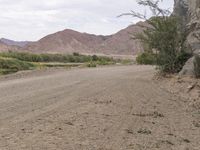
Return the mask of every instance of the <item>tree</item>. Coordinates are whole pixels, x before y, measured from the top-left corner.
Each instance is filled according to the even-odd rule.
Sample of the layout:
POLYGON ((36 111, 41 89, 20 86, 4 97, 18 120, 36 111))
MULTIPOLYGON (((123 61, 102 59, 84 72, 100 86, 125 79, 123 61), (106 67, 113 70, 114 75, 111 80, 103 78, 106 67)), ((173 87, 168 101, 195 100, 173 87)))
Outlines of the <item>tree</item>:
POLYGON ((161 0, 154 1, 152 0, 139 0, 138 3, 140 5, 149 7, 152 13, 153 17, 149 19, 147 19, 146 15, 145 15, 132 11, 129 13, 122 14, 121 16, 126 15, 130 15, 144 20, 148 23, 145 27, 144 25, 144 30, 142 34, 134 35, 134 38, 140 40, 146 48, 147 46, 146 52, 150 53, 154 53, 156 58, 156 66, 157 64, 159 70, 164 73, 175 73, 180 71, 185 63, 188 59, 190 56, 190 54, 186 53, 185 38, 184 34, 186 33, 180 29, 179 26, 179 20, 177 17, 173 16, 169 16, 171 11, 162 9, 159 6, 159 2, 161 2, 161 0))

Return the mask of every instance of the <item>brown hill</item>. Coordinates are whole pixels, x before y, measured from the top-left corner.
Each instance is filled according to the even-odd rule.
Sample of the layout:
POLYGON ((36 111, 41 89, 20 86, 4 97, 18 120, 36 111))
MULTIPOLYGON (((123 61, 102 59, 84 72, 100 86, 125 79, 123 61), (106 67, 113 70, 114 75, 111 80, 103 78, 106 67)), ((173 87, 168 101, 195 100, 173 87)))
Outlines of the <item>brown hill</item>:
POLYGON ((9 46, 14 46, 23 47, 32 42, 26 41, 15 41, 4 38, 1 38, 0 41, 1 42, 9 46))
POLYGON ((137 53, 137 52, 142 50, 142 47, 140 43, 136 40, 131 39, 131 34, 134 33, 141 33, 143 29, 139 26, 144 23, 141 22, 135 25, 132 25, 122 30, 115 34, 108 36, 99 36, 91 34, 83 33, 67 29, 47 36, 36 42, 31 43, 24 47, 23 50, 32 51, 30 52, 39 53, 71 53, 75 52, 84 53, 93 53, 91 54, 97 53, 106 54, 127 55, 132 55, 137 53))
POLYGON ((113 35, 102 43, 98 48, 99 52, 101 52, 106 54, 110 54, 127 55, 133 55, 137 54, 137 53, 142 51, 143 49, 140 42, 137 40, 133 40, 133 35, 140 33, 143 31, 143 27, 141 27, 146 25, 146 23, 142 22, 140 22, 135 25, 132 25, 124 29, 113 35))
POLYGON ((0 41, 0 52, 12 50, 12 51, 19 50, 19 47, 15 46, 10 46, 0 41))
POLYGON ((6 45, 0 41, 0 51, 4 51, 2 50, 6 49, 6 45))
POLYGON ((105 36, 98 36, 90 34, 77 32, 72 30, 66 29, 66 30, 55 33, 47 36, 36 42, 29 44, 24 49, 33 52, 46 53, 71 53, 75 52, 86 53, 93 53, 100 43, 101 43, 106 39, 109 37, 105 36))

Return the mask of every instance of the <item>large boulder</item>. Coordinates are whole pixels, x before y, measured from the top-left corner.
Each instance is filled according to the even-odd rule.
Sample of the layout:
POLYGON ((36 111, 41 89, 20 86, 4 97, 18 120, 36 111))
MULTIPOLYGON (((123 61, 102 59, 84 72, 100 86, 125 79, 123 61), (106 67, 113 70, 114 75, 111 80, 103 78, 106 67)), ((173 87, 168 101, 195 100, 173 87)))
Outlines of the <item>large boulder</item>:
POLYGON ((179 74, 181 75, 185 75, 194 76, 194 57, 193 57, 188 60, 179 74))
MULTIPOLYGON (((185 28, 188 32, 187 41, 186 41, 188 46, 193 54, 199 54, 200 56, 200 0, 175 0, 174 13, 175 15, 180 17, 181 19, 183 28, 185 28)), ((194 58, 190 58, 192 59, 189 59, 185 66, 184 66, 182 71, 179 73, 182 75, 194 75, 194 69, 193 62, 194 58)))

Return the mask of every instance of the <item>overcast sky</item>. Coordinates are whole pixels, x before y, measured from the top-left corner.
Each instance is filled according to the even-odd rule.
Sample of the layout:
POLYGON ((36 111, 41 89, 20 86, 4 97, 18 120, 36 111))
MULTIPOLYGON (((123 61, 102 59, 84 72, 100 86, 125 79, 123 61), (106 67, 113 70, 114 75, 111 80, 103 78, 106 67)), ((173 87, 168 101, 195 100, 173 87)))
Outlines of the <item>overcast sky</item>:
MULTIPOLYGON (((44 36, 67 28, 76 30, 81 32, 85 32, 95 34, 99 34, 108 35, 116 32, 123 28, 124 28, 133 23, 135 23, 139 20, 129 17, 125 17, 119 18, 115 17, 123 13, 128 12, 132 10, 143 12, 143 8, 139 8, 136 2, 138 0, 0 0, 0 37, 7 38, 15 40, 38 40, 44 36)), ((173 8, 173 0, 164 0, 162 7, 167 8, 173 8)))

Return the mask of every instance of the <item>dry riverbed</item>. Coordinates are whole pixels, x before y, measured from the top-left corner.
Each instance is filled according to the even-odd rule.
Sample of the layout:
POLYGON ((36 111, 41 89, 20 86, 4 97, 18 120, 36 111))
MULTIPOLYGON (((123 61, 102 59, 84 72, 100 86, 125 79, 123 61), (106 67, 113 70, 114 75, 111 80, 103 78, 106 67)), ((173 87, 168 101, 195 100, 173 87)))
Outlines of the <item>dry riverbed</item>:
POLYGON ((88 68, 67 70, 63 69, 54 69, 26 72, 21 72, 16 74, 0 77, 0 150, 200 150, 200 118, 199 87, 199 80, 187 79, 182 79, 174 77, 169 79, 155 79, 155 71, 153 67, 149 66, 138 66, 112 66, 100 68, 88 68))

